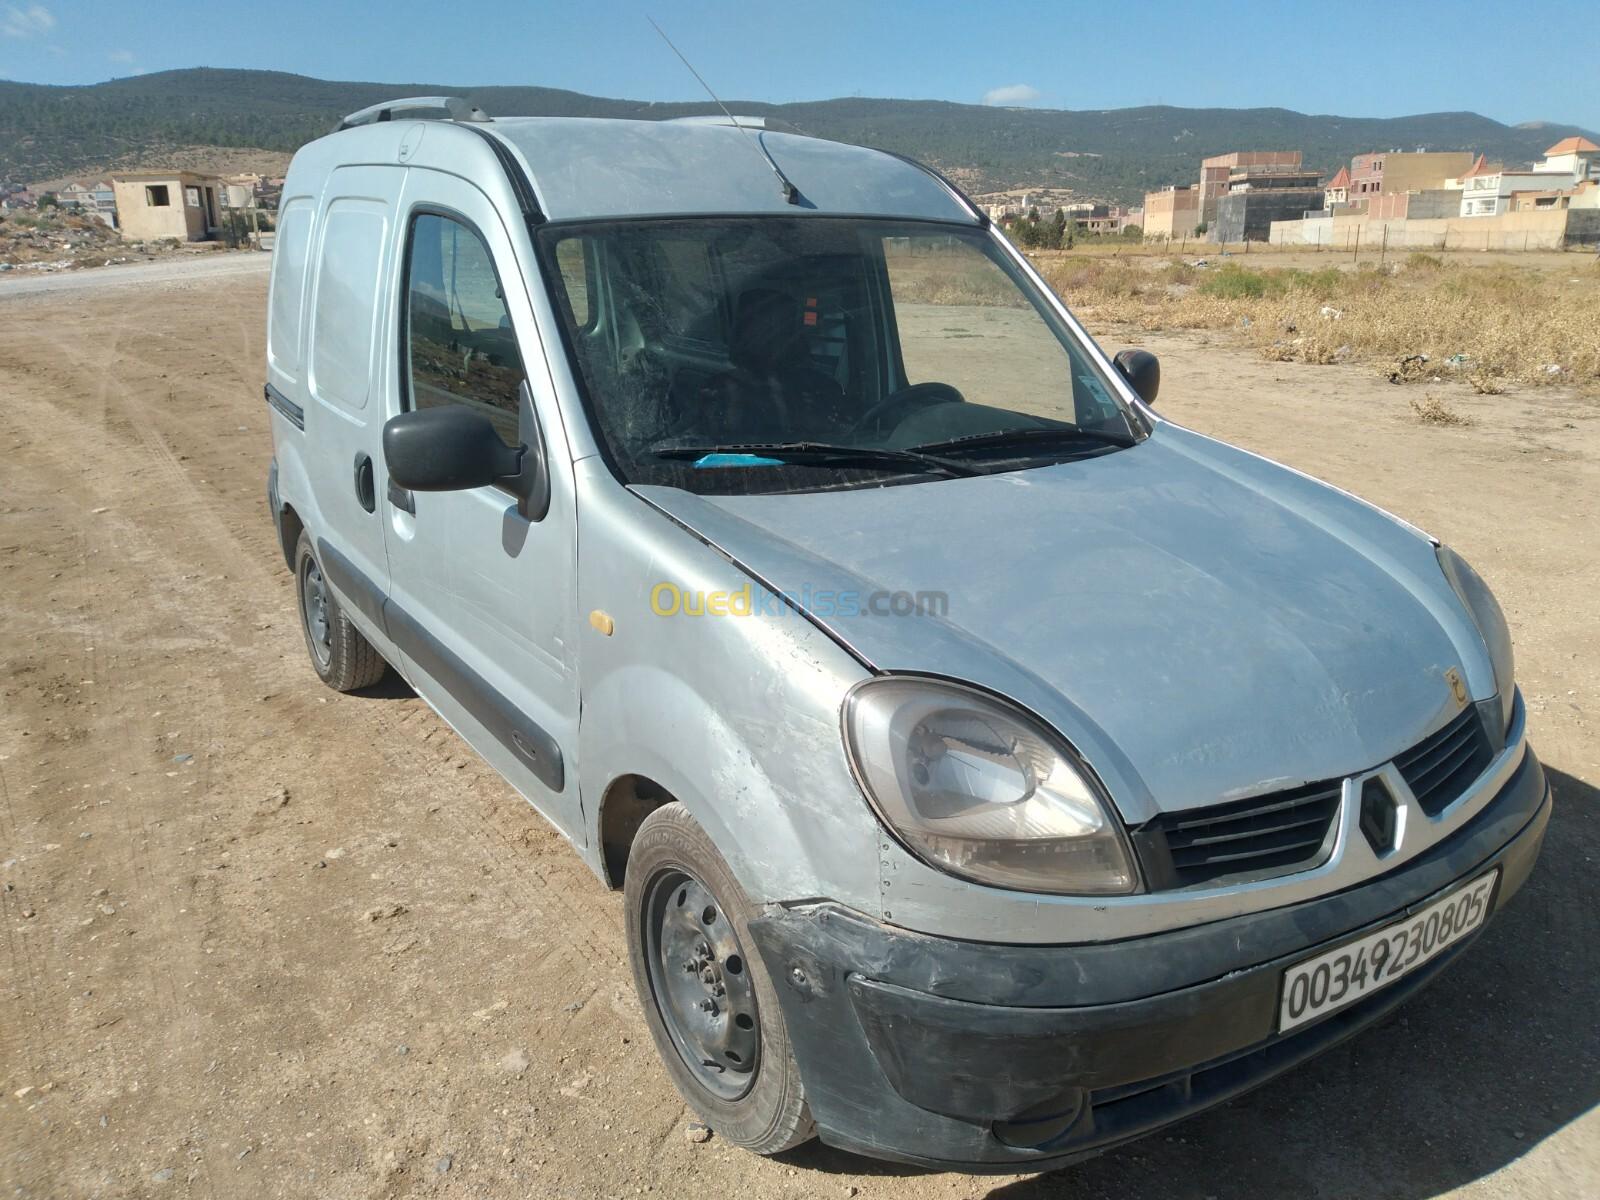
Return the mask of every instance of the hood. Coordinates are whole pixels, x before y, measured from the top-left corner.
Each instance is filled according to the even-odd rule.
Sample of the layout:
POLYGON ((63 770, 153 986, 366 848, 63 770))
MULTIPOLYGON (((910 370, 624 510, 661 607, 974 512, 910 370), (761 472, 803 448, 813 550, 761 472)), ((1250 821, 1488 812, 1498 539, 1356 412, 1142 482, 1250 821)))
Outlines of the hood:
POLYGON ((1141 445, 1101 457, 1005 474, 854 491, 714 498, 650 485, 635 491, 721 550, 767 588, 801 597, 811 618, 876 671, 929 674, 976 684, 1023 704, 1063 734, 1101 774, 1127 822, 1348 774, 1386 762, 1456 711, 1444 673, 1458 667, 1476 700, 1494 695, 1493 675, 1481 639, 1444 578, 1427 536, 1353 497, 1258 457, 1163 422, 1141 445), (850 600, 884 592, 923 597, 922 612, 881 616, 850 600), (942 613, 926 600, 936 592, 948 597, 942 613))

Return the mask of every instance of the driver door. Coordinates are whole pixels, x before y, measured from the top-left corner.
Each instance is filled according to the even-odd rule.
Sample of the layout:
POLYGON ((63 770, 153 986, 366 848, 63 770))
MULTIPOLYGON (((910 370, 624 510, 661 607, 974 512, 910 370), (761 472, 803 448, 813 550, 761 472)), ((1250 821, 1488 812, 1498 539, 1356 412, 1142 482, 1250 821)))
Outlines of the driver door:
POLYGON ((388 413, 455 404, 487 416, 508 445, 517 446, 519 387, 527 380, 549 452, 552 502, 540 520, 524 519, 510 493, 494 485, 451 492, 412 493, 391 484, 385 490, 385 534, 392 581, 386 616, 416 689, 487 760, 572 840, 584 844, 576 768, 578 697, 574 653, 575 514, 572 473, 527 292, 527 277, 500 216, 483 192, 456 176, 412 168, 402 200, 400 295, 392 328, 397 373, 388 396, 388 413))

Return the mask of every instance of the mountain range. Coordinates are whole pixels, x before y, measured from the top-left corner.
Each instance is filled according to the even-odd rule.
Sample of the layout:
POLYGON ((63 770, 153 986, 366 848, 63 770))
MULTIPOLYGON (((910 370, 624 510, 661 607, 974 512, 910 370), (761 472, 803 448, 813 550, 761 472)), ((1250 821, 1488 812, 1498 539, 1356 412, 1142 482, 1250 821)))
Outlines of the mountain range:
MULTIPOLYGON (((779 104, 729 99, 728 108, 821 137, 879 147, 915 156, 949 173, 972 192, 1022 187, 1070 188, 1081 196, 1134 204, 1145 190, 1196 179, 1200 157, 1239 149, 1301 149, 1307 164, 1330 174, 1357 152, 1400 149, 1473 150, 1510 164, 1531 161, 1559 139, 1576 133, 1600 141, 1600 135, 1571 125, 1541 122, 1510 126, 1471 112, 1437 113, 1378 119, 1305 114, 1281 108, 1193 109, 1164 106, 1070 111, 892 99, 844 98, 779 104)), ((0 81, 0 180, 28 181, 104 171, 113 164, 156 166, 176 148, 221 147, 289 151, 332 128, 342 115, 388 98, 443 94, 466 96, 491 114, 663 118, 716 112, 711 102, 657 103, 598 97, 543 87, 338 82, 278 72, 196 68, 155 73, 84 86, 56 86, 0 81)))

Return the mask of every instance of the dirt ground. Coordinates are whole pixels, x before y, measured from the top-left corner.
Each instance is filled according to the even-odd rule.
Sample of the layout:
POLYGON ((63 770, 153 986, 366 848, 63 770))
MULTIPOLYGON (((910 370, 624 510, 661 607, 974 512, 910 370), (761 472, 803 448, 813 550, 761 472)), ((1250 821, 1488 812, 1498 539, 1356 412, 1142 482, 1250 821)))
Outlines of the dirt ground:
POLYGON ((1541 865, 1525 891, 1445 980, 1385 1025, 1241 1100, 1078 1168, 1039 1177, 984 1179, 887 1167, 812 1145, 774 1162, 684 1135, 689 1115, 661 1071, 629 986, 619 905, 538 818, 401 685, 353 698, 328 692, 309 670, 263 498, 270 439, 261 395, 264 273, 146 272, 129 283, 113 269, 75 274, 76 287, 0 291, 0 1192, 15 1197, 614 1197, 622 1195, 918 1198, 1261 1197, 1591 1197, 1600 1192, 1600 996, 1599 819, 1600 407, 1553 390, 1481 398, 1454 384, 1430 386, 1476 424, 1447 428, 1418 424, 1406 402, 1423 390, 1387 385, 1367 367, 1282 365, 1194 337, 1141 337, 1164 361, 1166 413, 1354 490, 1453 542, 1495 585, 1514 629, 1535 742, 1553 777, 1558 803, 1541 865))

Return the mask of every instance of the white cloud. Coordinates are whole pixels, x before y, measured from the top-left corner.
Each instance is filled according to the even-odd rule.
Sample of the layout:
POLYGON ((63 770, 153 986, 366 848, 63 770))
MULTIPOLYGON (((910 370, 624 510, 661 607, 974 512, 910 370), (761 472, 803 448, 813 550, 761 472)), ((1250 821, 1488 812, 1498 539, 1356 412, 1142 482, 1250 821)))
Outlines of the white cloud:
POLYGON ((109 52, 107 56, 110 61, 117 63, 130 64, 135 61, 135 55, 131 51, 124 49, 120 49, 109 52))
POLYGON ((25 38, 48 35, 57 23, 53 14, 42 5, 36 3, 24 6, 7 4, 0 12, 0 36, 15 38, 25 38))
POLYGON ((1042 96, 1038 89, 1026 84, 1013 84, 992 89, 984 93, 982 104, 993 106, 1011 106, 1031 104, 1042 96))

